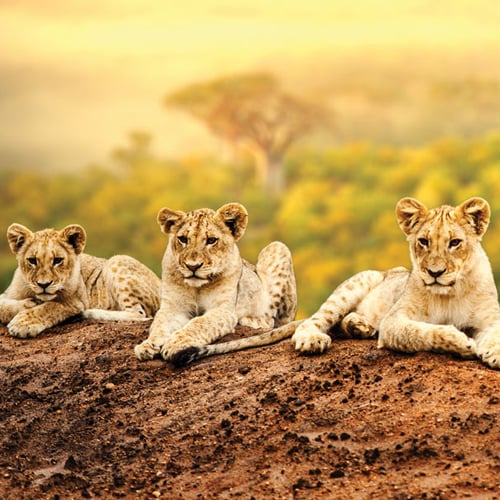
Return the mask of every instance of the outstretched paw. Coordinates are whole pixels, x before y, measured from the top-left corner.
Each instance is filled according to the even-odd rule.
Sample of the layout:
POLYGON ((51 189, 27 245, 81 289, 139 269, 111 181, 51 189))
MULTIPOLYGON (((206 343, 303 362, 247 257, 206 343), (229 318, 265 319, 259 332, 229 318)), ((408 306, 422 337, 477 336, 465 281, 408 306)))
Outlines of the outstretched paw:
POLYGON ((446 325, 437 327, 440 335, 438 336, 439 341, 435 350, 438 352, 448 352, 456 354, 465 359, 471 359, 477 357, 477 346, 475 340, 469 337, 461 331, 457 330, 454 326, 446 325))
POLYGON ((305 323, 302 323, 297 329, 292 337, 292 342, 294 343, 295 349, 303 353, 321 353, 327 350, 331 343, 331 339, 329 335, 321 332, 316 326, 305 323))
POLYGON ((468 338, 465 343, 464 350, 460 353, 463 358, 467 359, 471 359, 476 358, 477 354, 477 347, 475 342, 474 339, 468 338))
POLYGON ((170 362, 177 367, 182 367, 187 365, 198 359, 199 359, 200 355, 201 347, 191 346, 193 347, 188 347, 179 351, 175 352, 170 358, 170 362))
POLYGON ((160 353, 163 359, 167 361, 172 362, 176 364, 177 357, 181 353, 185 351, 190 351, 194 346, 186 341, 186 342, 179 341, 181 340, 176 338, 176 341, 170 342, 165 343, 161 348, 160 353))
POLYGON ((477 348, 477 355, 483 362, 491 367, 496 369, 500 369, 500 342, 483 342, 477 348))
POLYGON ((146 340, 141 343, 135 346, 134 351, 137 358, 142 361, 151 360, 160 353, 161 347, 160 345, 157 345, 149 340, 146 340))
POLYGON ((32 314, 30 309, 25 309, 17 314, 8 324, 7 327, 10 335, 15 337, 22 338, 35 337, 51 325, 40 324, 37 320, 36 315, 32 314))

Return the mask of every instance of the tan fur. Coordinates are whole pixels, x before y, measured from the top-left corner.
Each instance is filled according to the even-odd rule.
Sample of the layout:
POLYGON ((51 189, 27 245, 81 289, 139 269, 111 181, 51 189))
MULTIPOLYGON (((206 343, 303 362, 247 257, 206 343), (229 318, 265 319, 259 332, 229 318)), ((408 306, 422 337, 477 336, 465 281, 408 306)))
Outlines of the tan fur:
POLYGON ((123 255, 115 256, 107 260, 82 253, 86 242, 86 233, 80 225, 70 225, 59 231, 50 229, 34 232, 19 224, 13 224, 8 228, 7 235, 11 250, 16 254, 18 265, 11 283, 0 299, 0 323, 7 324, 10 335, 18 337, 34 337, 44 330, 80 313, 89 318, 112 320, 140 320, 151 318, 159 307, 160 293, 160 279, 145 266, 133 258, 123 255))
POLYGON ((296 349, 303 352, 323 352, 332 343, 328 332, 334 327, 351 336, 370 337, 379 332, 378 346, 407 352, 426 351, 449 352, 464 357, 478 356, 491 367, 500 368, 500 312, 495 285, 489 261, 480 243, 489 223, 490 209, 486 201, 480 198, 469 199, 457 207, 444 206, 429 210, 416 199, 404 198, 397 203, 396 213, 399 224, 409 241, 412 271, 397 268, 387 272, 365 271, 354 276, 338 287, 316 313, 297 328, 292 338, 296 349))
POLYGON ((169 241, 162 262, 162 289, 161 306, 151 326, 148 339, 136 346, 135 353, 140 360, 147 360, 159 355, 176 363, 175 357, 185 349, 207 345, 233 331, 237 324, 258 328, 273 328, 287 323, 294 318, 296 310, 296 290, 291 254, 283 243, 273 242, 260 252, 256 266, 250 264, 241 258, 236 242, 245 232, 248 217, 246 209, 241 204, 229 203, 215 211, 208 209, 200 209, 187 213, 164 208, 158 213, 158 220, 163 232, 169 235, 169 241))

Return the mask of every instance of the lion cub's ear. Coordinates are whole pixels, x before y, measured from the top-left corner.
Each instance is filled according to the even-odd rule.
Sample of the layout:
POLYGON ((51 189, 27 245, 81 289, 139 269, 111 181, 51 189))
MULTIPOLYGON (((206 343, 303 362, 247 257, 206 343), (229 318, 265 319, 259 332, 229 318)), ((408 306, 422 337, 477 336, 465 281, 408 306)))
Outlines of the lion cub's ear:
POLYGON ((463 217, 473 228, 475 233, 480 237, 485 233, 488 227, 490 219, 490 207, 486 200, 479 197, 475 197, 467 200, 457 207, 456 211, 458 215, 463 217))
POLYGON ((182 211, 177 211, 167 208, 162 208, 159 212, 157 217, 157 221, 161 228, 162 232, 169 234, 176 223, 186 215, 186 213, 182 211))
POLYGON ((33 234, 28 228, 20 224, 14 223, 10 225, 7 231, 7 237, 10 248, 13 253, 17 253, 22 247, 25 243, 33 234))
POLYGON ((75 224, 73 225, 69 225, 62 229, 59 233, 62 239, 67 243, 74 248, 76 255, 80 254, 83 250, 85 246, 87 237, 84 229, 79 225, 75 224))
POLYGON ((243 235, 247 226, 248 220, 248 213, 245 207, 238 203, 230 203, 224 205, 217 210, 217 215, 222 218, 223 222, 228 228, 236 241, 240 239, 243 235))
POLYGON ((421 218, 427 214, 428 210, 422 203, 415 199, 407 197, 400 200, 396 206, 396 216, 401 230, 407 235, 411 234, 421 218))

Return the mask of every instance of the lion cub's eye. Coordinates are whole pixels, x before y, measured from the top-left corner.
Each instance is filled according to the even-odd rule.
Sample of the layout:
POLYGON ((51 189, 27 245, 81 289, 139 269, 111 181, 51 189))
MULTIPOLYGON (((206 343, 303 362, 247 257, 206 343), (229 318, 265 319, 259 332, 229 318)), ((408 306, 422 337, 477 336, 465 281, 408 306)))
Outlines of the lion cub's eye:
POLYGON ((27 258, 28 263, 34 266, 38 265, 37 264, 37 258, 35 257, 31 257, 27 258))
POLYGON ((429 240, 425 238, 419 238, 418 241, 419 242, 421 246, 426 247, 430 246, 429 245, 429 240))
POLYGON ((461 244, 462 240, 461 240, 457 238, 450 240, 449 244, 449 248, 455 248, 459 246, 461 244))
POLYGON ((208 237, 206 240, 206 244, 209 245, 213 245, 218 242, 218 238, 214 237, 208 237))
POLYGON ((182 245, 186 245, 188 242, 188 238, 185 236, 178 236, 178 240, 182 245))
POLYGON ((54 257, 53 260, 53 265, 56 266, 62 263, 64 259, 61 257, 54 257))

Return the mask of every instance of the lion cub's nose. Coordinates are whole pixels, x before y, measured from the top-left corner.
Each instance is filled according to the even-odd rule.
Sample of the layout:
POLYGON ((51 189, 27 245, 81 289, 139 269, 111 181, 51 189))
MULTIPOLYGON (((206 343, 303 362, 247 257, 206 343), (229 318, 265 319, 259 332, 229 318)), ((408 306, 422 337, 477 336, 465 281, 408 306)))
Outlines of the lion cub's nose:
POLYGON ((194 273, 203 266, 201 265, 203 264, 190 264, 186 263, 186 266, 190 271, 194 273))
POLYGON ((52 284, 52 281, 47 281, 49 282, 37 282, 37 285, 44 290, 52 284))
POLYGON ((439 277, 445 273, 446 269, 434 271, 430 269, 427 269, 427 271, 430 276, 434 278, 438 278, 439 277))

